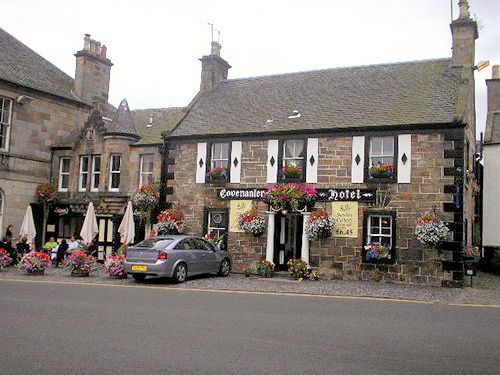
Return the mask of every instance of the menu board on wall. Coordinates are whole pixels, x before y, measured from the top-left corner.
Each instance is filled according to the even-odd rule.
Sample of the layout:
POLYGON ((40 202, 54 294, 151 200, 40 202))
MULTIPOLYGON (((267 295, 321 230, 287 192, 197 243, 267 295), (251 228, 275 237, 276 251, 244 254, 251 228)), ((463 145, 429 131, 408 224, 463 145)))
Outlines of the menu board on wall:
POLYGON ((332 216, 335 220, 335 230, 333 236, 335 237, 358 238, 358 202, 332 202, 332 216))
POLYGON ((252 200, 230 200, 230 211, 229 232, 244 232, 238 226, 239 219, 242 214, 246 211, 252 210, 252 200))

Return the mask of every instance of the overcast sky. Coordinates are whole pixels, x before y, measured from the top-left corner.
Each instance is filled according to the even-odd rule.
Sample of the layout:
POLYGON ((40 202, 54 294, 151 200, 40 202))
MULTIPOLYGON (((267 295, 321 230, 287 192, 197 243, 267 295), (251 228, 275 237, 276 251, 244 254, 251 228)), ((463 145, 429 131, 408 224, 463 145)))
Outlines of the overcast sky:
MULTIPOLYGON (((0 0, 0 26, 73 77, 75 64, 74 53, 82 48, 84 32, 108 46, 108 56, 114 64, 111 75, 110 102, 116 106, 124 96, 132 109, 186 106, 198 91, 201 69, 200 57, 210 52, 210 21, 221 33, 222 55, 232 66, 228 77, 236 78, 306 70, 445 57, 451 56, 450 0, 315 0, 303 1, 251 0, 243 1, 227 0, 130 1, 92 0, 0 0)), ((476 60, 490 60, 491 64, 500 64, 500 0, 470 0, 471 12, 480 23, 480 35, 476 45, 476 60)), ((476 74, 477 125, 479 129, 484 129, 486 96, 484 80, 491 77, 491 67, 476 74)), ((458 13, 458 0, 453 0, 455 19, 458 13)))

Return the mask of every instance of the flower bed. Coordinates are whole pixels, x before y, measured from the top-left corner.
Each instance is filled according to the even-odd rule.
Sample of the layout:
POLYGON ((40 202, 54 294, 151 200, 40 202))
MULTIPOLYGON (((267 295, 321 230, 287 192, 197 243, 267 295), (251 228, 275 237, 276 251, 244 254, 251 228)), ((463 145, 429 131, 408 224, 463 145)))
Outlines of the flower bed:
POLYGON ((220 181, 227 180, 228 176, 228 169, 225 167, 218 167, 209 171, 206 175, 206 179, 210 181, 220 181))
POLYGON ((183 213, 179 211, 171 209, 167 209, 162 212, 157 218, 158 222, 158 235, 168 235, 183 234, 185 227, 185 218, 183 213))
POLYGON ((268 187, 268 192, 266 200, 272 208, 277 210, 282 209, 304 210, 306 208, 313 205, 317 198, 318 193, 314 187, 310 185, 301 185, 294 183, 289 183, 291 184, 276 185, 268 187))
POLYGON ((29 274, 43 274, 46 269, 52 266, 51 260, 49 255, 43 252, 31 251, 23 256, 18 264, 18 268, 26 270, 29 274))
POLYGON ((446 226, 444 222, 434 214, 426 213, 417 219, 417 224, 415 230, 415 234, 419 242, 423 245, 430 248, 436 248, 440 243, 444 241, 448 238, 449 230, 446 226))
POLYGON ((275 265, 271 262, 264 259, 261 259, 261 260, 251 265, 248 265, 243 268, 243 274, 247 277, 251 276, 252 274, 256 274, 264 278, 271 278, 274 272, 275 265))
POLYGON ((364 247, 366 251, 366 259, 368 260, 372 260, 391 259, 391 255, 390 251, 391 249, 389 247, 382 245, 378 243, 369 243, 364 247))
POLYGON ((311 215, 307 221, 305 230, 309 239, 314 240, 320 240, 325 239, 332 236, 334 229, 335 225, 335 221, 327 212, 321 211, 322 212, 317 212, 311 215))
POLYGON ((251 210, 246 212, 245 212, 240 216, 239 220, 238 227, 243 230, 247 233, 257 237, 261 236, 264 232, 265 228, 265 220, 263 216, 259 214, 258 210, 251 210))
POLYGON ((94 271, 96 267, 96 263, 95 258, 91 256, 82 251, 77 251, 70 255, 68 259, 63 262, 63 267, 71 269, 71 276, 89 276, 90 272, 94 271))
POLYGON ((111 276, 118 277, 123 277, 126 275, 125 272, 124 264, 125 260, 125 255, 121 254, 117 254, 116 256, 111 256, 105 261, 103 266, 103 270, 111 276))
POLYGON ((151 214, 152 210, 158 205, 159 201, 159 194, 157 190, 153 187, 149 186, 143 186, 133 195, 132 202, 135 212, 140 218, 144 219, 148 218, 151 214))
POLYGON ((391 164, 380 164, 376 166, 372 166, 369 171, 370 173, 370 177, 375 178, 391 178, 394 176, 395 170, 395 166, 391 164))
POLYGON ((5 249, 0 249, 0 270, 5 267, 6 267, 12 263, 13 259, 9 257, 9 255, 5 249))

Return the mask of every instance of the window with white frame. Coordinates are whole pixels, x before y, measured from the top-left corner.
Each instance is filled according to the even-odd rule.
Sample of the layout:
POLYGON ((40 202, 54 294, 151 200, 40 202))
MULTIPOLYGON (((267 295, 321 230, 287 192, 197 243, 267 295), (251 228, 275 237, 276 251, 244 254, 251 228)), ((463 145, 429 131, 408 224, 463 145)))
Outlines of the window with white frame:
POLYGON ((367 231, 367 243, 374 243, 382 245, 389 248, 393 248, 393 232, 394 228, 393 217, 390 215, 377 214, 373 214, 368 216, 367 223, 368 226, 367 231))
POLYGON ((211 169, 222 168, 228 168, 229 160, 229 143, 213 143, 211 147, 211 169))
POLYGON ((12 100, 4 97, 0 97, 0 150, 7 151, 9 147, 9 138, 11 121, 12 113, 12 100))
POLYGON ((58 189, 59 191, 64 192, 68 191, 70 175, 70 164, 71 162, 69 157, 61 157, 60 160, 59 168, 58 189))
POLYGON ((212 233, 220 237, 221 236, 227 234, 228 230, 228 214, 227 210, 215 209, 207 209, 207 222, 206 233, 208 234, 212 233))
POLYGON ((153 174, 154 158, 153 154, 144 154, 146 155, 141 155, 140 162, 140 176, 139 187, 141 187, 147 185, 152 185, 153 183, 153 174))
POLYGON ((92 160, 92 168, 91 187, 91 191, 93 192, 97 192, 99 188, 100 181, 101 167, 101 156, 99 155, 93 155, 92 160))
POLYGON ((301 179, 304 177, 305 165, 305 142, 302 138, 302 140, 285 140, 283 143, 283 171, 282 175, 283 179, 301 179))
POLYGON ((391 136, 387 137, 374 137, 370 138, 370 167, 382 165, 394 165, 395 156, 394 137, 391 136))
POLYGON ((121 168, 121 155, 117 154, 112 154, 110 157, 110 168, 109 187, 109 191, 119 191, 120 184, 121 168))
POLYGON ((86 191, 87 187, 89 172, 89 160, 90 160, 89 156, 81 156, 80 159, 79 181, 79 191, 86 191))

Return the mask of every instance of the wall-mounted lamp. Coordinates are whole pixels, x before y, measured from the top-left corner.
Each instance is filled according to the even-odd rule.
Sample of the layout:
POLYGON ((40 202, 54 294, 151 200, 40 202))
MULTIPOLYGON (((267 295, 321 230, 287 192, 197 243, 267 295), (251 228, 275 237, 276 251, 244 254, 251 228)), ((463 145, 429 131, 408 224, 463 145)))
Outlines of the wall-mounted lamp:
POLYGON ((21 105, 26 105, 30 103, 30 102, 34 100, 35 99, 31 97, 26 95, 22 95, 17 98, 17 103, 21 105))
POLYGON ((490 62, 488 61, 479 61, 474 67, 473 69, 479 71, 483 70, 484 69, 490 65, 490 62))

